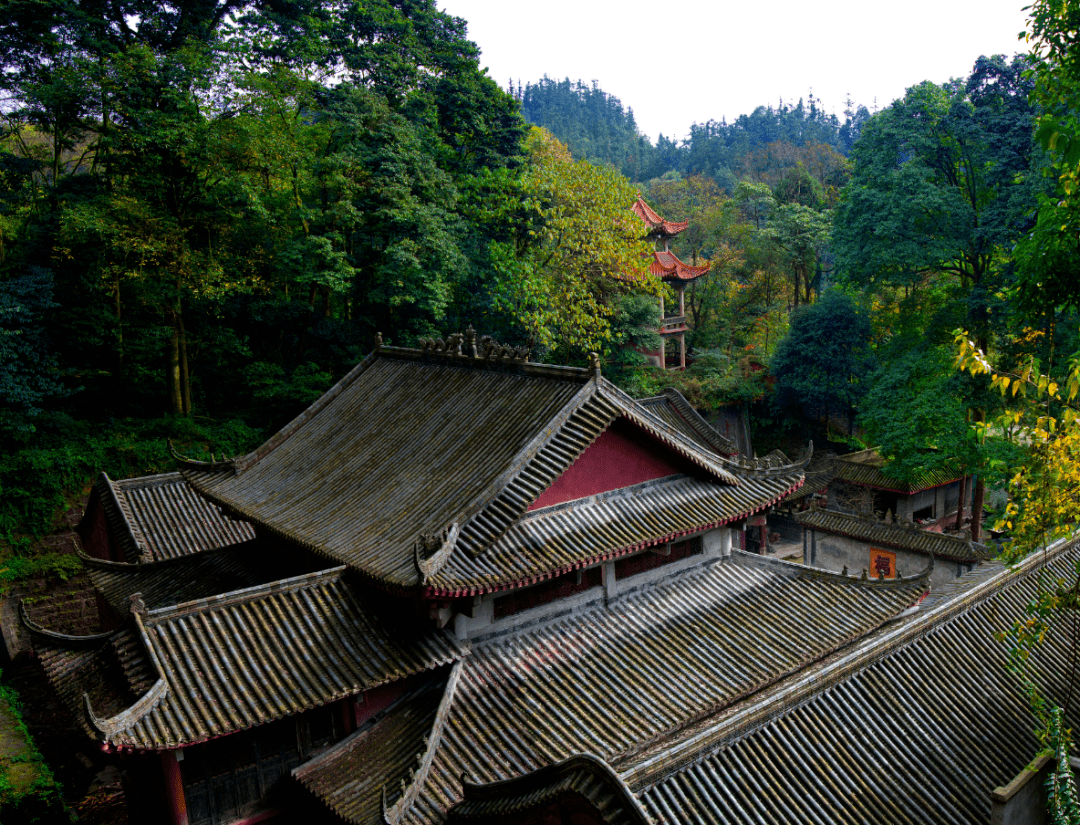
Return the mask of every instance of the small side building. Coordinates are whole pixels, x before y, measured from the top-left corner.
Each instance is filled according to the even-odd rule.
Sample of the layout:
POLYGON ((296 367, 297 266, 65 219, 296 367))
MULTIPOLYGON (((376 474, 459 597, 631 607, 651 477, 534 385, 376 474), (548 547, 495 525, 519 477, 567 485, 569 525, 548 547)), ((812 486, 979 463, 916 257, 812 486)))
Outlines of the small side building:
POLYGON ((881 513, 890 511, 900 518, 907 518, 922 524, 935 523, 956 512, 962 497, 964 501, 965 512, 970 506, 970 492, 964 474, 953 471, 928 471, 908 482, 897 481, 885 472, 887 461, 875 447, 839 457, 835 465, 835 477, 829 485, 829 506, 833 509, 858 509, 865 507, 881 513))
POLYGON ((871 513, 852 515, 819 508, 813 503, 809 509, 793 516, 804 529, 803 558, 806 565, 824 569, 864 574, 869 577, 890 579, 923 570, 932 556, 935 561, 931 581, 933 588, 940 588, 992 557, 988 548, 970 540, 970 535, 957 537, 920 529, 907 519, 896 522, 888 512, 882 521, 871 513))

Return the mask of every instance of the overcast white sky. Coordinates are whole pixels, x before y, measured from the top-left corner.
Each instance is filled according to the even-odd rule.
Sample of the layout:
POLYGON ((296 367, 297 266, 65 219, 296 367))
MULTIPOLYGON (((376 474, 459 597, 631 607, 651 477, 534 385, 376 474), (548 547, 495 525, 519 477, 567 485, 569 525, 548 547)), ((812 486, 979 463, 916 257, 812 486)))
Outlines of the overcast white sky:
POLYGON ((597 80, 601 88, 633 109, 639 128, 654 141, 659 133, 678 138, 686 136, 692 123, 736 117, 763 105, 806 98, 810 92, 841 118, 848 92, 856 103, 882 108, 924 79, 937 82, 968 75, 978 55, 1027 51, 1016 35, 1025 28, 1024 0, 817 0, 774 0, 770 2, 707 0, 602 2, 598 0, 435 0, 441 9, 468 22, 468 35, 482 50, 481 63, 504 89, 510 79, 534 82, 546 74, 554 79, 597 80))

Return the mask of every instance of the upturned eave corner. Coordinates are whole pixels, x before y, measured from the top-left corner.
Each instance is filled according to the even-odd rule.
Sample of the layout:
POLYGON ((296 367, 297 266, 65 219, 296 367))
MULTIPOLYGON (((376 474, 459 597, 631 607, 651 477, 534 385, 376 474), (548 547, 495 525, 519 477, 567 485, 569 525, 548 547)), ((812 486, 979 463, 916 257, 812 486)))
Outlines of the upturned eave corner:
POLYGON ((230 475, 237 475, 239 458, 233 458, 214 460, 212 452, 210 461, 197 460, 183 455, 175 447, 171 439, 167 439, 167 447, 177 467, 181 471, 208 473, 226 473, 230 475))

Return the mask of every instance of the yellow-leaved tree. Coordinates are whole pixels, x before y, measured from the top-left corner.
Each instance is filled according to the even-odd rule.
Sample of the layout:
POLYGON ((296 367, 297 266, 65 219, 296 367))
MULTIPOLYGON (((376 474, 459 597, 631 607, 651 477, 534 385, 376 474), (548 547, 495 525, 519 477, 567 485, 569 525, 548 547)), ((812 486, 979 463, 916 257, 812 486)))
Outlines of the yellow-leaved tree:
MULTIPOLYGON (((974 375, 985 375, 1009 403, 997 420, 978 424, 980 438, 1005 438, 1019 448, 1019 458, 1009 470, 1008 491, 1010 500, 994 528, 1010 536, 998 558, 1010 565, 1034 553, 1043 552, 1055 541, 1074 534, 1080 522, 1080 356, 1074 356, 1061 383, 1042 371, 1038 360, 1032 357, 1018 371, 997 370, 966 333, 957 333, 957 367, 974 375)), ((1055 752, 1057 767, 1049 784, 1049 810, 1054 824, 1080 825, 1080 802, 1070 765, 1071 731, 1062 723, 1072 698, 1071 690, 1060 707, 1049 701, 1041 692, 1029 667, 1032 654, 1056 625, 1074 641, 1069 684, 1076 687, 1077 646, 1080 634, 1080 562, 1067 577, 1043 574, 1037 595, 1027 606, 1024 614, 1000 640, 1009 642, 1009 667, 1021 680, 1040 727, 1039 734, 1045 746, 1055 752)))
POLYGON ((590 351, 603 353, 611 348, 613 320, 622 297, 632 292, 659 295, 666 285, 647 270, 651 245, 643 240, 644 226, 630 209, 638 194, 629 181, 614 169, 572 159, 567 148, 544 129, 533 127, 527 140, 528 159, 523 184, 529 224, 512 264, 504 269, 499 305, 523 326, 537 348, 548 351, 555 360, 573 360, 590 351))

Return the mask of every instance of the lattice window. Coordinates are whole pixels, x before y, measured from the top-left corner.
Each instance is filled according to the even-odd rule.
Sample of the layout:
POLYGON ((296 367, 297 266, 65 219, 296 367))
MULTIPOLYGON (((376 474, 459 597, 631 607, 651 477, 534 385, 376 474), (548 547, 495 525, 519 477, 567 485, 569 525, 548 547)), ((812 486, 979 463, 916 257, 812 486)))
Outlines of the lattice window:
POLYGON ((189 825, 222 825, 254 814, 272 805, 273 794, 289 771, 314 753, 339 740, 344 734, 339 704, 333 703, 296 717, 274 722, 184 749, 181 767, 189 825))

